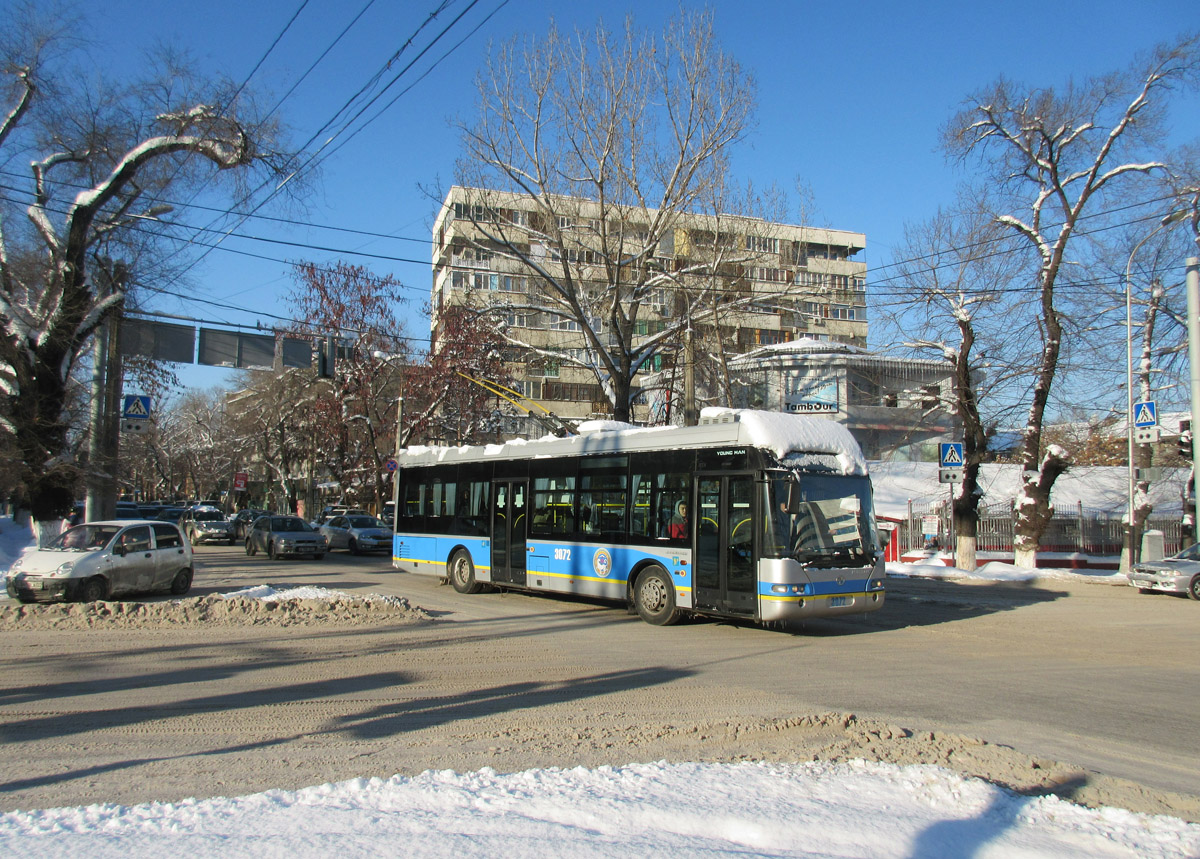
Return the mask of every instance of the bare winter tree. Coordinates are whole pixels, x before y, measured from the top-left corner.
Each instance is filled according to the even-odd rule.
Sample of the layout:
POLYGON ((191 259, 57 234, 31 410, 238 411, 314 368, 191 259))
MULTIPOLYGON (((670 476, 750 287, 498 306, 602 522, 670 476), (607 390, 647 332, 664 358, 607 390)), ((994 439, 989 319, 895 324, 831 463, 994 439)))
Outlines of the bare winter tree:
POLYGON ((1018 263, 1011 253, 1005 253, 1005 237, 999 225, 972 200, 963 198, 955 209, 943 211, 925 223, 907 227, 897 254, 899 260, 886 278, 887 325, 893 329, 883 337, 903 343, 917 355, 945 359, 952 369, 952 388, 947 406, 959 418, 963 431, 963 482, 954 489, 955 565, 966 570, 975 568, 980 503, 979 469, 985 459, 990 434, 1005 417, 1019 390, 1013 390, 1023 369, 1021 344, 1034 336, 1027 321, 1022 332, 1021 309, 1027 298, 1006 288, 1018 263))
POLYGON ((336 347, 329 380, 314 387, 319 441, 314 455, 325 473, 340 485, 342 498, 360 503, 374 503, 376 510, 382 510, 387 474, 385 463, 390 451, 388 440, 394 438, 395 406, 400 393, 395 370, 409 361, 405 327, 395 313, 403 303, 399 282, 390 276, 376 276, 363 267, 340 262, 331 267, 302 262, 295 267, 296 283, 293 293, 298 330, 308 334, 332 336, 336 347))
POLYGON ((297 511, 300 499, 308 488, 318 423, 312 370, 291 369, 278 374, 264 371, 250 372, 248 384, 229 397, 231 406, 229 420, 235 434, 243 442, 239 452, 254 462, 253 469, 263 469, 258 475, 267 486, 267 504, 270 509, 285 512, 297 511))
POLYGON ((1026 424, 1022 431, 1023 481, 1016 500, 1015 563, 1035 567, 1038 542, 1053 512, 1049 501, 1055 479, 1069 467, 1068 453, 1058 446, 1043 446, 1042 429, 1063 350, 1064 312, 1057 289, 1071 258, 1081 219, 1100 207, 1106 194, 1134 179, 1164 168, 1164 163, 1151 157, 1162 129, 1165 102, 1171 88, 1194 83, 1200 59, 1200 37, 1194 35, 1159 49, 1129 71, 1067 86, 1061 93, 1051 89, 1025 90, 1004 79, 974 96, 945 129, 946 151, 963 159, 977 157, 994 189, 993 208, 997 221, 1025 244, 1037 262, 1035 285, 1042 348, 1033 369, 1026 424))
POLYGON ((717 45, 710 13, 682 12, 658 38, 638 32, 630 19, 619 35, 600 27, 566 36, 553 27, 543 41, 511 41, 490 58, 478 81, 477 117, 461 126, 463 149, 458 178, 471 194, 462 214, 476 226, 478 250, 515 262, 533 283, 526 293, 506 296, 509 317, 540 315, 544 328, 570 330, 573 345, 583 339, 584 349, 573 351, 525 338, 513 327, 506 336, 517 346, 592 371, 619 420, 629 420, 634 378, 662 347, 709 312, 704 285, 715 270, 736 276, 736 263, 746 259, 745 228, 727 230, 714 219, 686 239, 696 244, 686 268, 663 263, 663 258, 683 259, 674 246, 682 218, 690 213, 714 213, 731 147, 746 135, 755 96, 751 78, 717 45))
POLYGON ((0 121, 0 146, 8 157, 27 155, 30 165, 26 187, 8 199, 23 199, 26 228, 4 216, 0 228, 0 430, 12 438, 20 458, 20 480, 36 525, 55 523, 71 508, 77 475, 69 456, 64 408, 70 374, 94 330, 125 301, 125 287, 102 289, 89 274, 91 251, 159 211, 155 196, 202 182, 212 186, 215 176, 281 168, 285 160, 272 150, 276 128, 255 118, 247 98, 231 82, 196 83, 176 68, 156 86, 140 83, 121 90, 91 91, 66 64, 48 64, 44 32, 28 33, 25 45, 8 49, 1 68, 5 106, 0 121))

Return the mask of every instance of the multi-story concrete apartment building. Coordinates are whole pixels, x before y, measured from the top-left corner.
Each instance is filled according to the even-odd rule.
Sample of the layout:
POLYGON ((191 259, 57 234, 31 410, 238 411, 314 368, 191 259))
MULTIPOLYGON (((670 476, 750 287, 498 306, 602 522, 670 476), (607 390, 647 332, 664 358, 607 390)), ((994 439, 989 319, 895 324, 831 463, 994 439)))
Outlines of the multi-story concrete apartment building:
POLYGON ((611 395, 630 397, 632 419, 661 421, 668 415, 652 413, 654 404, 680 403, 690 384, 700 405, 730 404, 726 360, 733 355, 804 336, 862 347, 867 344, 866 263, 855 258, 866 247, 864 234, 771 222, 751 217, 661 211, 637 205, 619 205, 572 197, 542 197, 456 186, 450 189, 433 226, 432 326, 435 343, 449 307, 490 308, 503 319, 510 342, 506 356, 517 390, 562 417, 581 419, 612 415, 611 395), (618 384, 622 373, 633 382, 626 392, 618 384))

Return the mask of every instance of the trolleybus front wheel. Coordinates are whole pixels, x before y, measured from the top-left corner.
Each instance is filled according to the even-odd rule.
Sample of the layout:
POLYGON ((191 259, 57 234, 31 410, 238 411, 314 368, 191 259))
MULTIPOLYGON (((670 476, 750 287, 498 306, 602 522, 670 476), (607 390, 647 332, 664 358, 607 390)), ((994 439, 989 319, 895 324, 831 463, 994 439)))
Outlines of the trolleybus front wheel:
POLYGON ((644 621, 654 625, 670 625, 679 620, 682 614, 676 606, 675 589, 668 574, 663 568, 655 566, 647 569, 638 577, 634 592, 634 601, 637 612, 644 621))
POLYGON ((448 567, 448 575, 452 586, 457 592, 465 594, 473 594, 480 593, 483 589, 483 585, 476 581, 474 567, 469 552, 459 548, 451 557, 448 567))

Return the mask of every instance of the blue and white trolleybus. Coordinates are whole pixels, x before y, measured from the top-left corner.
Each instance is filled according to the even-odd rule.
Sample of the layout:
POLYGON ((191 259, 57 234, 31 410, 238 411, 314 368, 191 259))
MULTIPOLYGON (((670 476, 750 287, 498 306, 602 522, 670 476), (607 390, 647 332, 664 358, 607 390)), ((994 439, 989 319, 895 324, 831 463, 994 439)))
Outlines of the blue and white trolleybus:
POLYGON ((687 614, 742 618, 766 623, 874 611, 884 604, 884 576, 866 465, 858 446, 844 426, 820 418, 747 410, 705 409, 699 426, 640 428, 601 422, 582 426, 579 435, 467 447, 414 447, 400 454, 400 498, 392 560, 397 569, 445 577, 461 593, 476 593, 487 587, 583 595, 626 602, 648 623, 667 625, 687 614))

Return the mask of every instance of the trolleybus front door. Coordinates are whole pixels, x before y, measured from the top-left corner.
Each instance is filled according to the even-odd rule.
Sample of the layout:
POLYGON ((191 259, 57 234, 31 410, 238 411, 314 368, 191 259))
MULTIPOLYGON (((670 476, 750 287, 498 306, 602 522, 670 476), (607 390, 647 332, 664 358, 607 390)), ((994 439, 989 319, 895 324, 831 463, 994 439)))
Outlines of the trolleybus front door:
POLYGON ((753 542, 753 477, 749 475, 703 475, 698 475, 698 491, 694 597, 697 608, 742 615, 755 615, 757 608, 757 580, 753 542))
POLYGON ((527 480, 499 480, 493 482, 493 497, 494 501, 491 526, 491 578, 493 582, 524 585, 526 581, 527 480))

